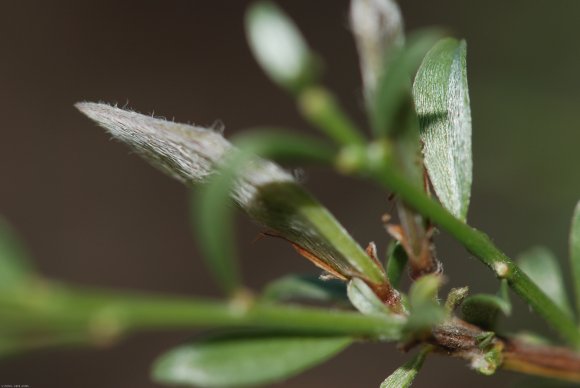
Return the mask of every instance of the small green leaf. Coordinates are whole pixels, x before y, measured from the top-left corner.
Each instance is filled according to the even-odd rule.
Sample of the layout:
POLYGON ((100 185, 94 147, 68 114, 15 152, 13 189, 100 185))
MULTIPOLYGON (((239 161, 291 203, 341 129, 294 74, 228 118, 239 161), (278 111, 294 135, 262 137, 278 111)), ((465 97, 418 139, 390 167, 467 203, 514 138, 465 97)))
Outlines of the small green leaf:
POLYGON ((256 59, 266 73, 278 84, 291 91, 298 92, 304 87, 310 85, 316 77, 316 69, 314 57, 298 28, 284 12, 272 2, 262 1, 251 5, 246 14, 245 26, 248 42, 256 59))
POLYGON ((576 311, 579 316, 580 314, 580 202, 577 203, 574 211, 570 233, 569 243, 570 247, 570 259, 572 274, 576 296, 576 311))
POLYGON ((372 116, 373 128, 377 137, 393 136, 398 131, 404 130, 396 120, 401 116, 401 111, 406 110, 411 100, 411 78, 424 56, 441 35, 435 31, 425 31, 420 33, 416 33, 409 38, 404 48, 400 49, 394 48, 390 54, 390 59, 382 63, 383 69, 380 76, 372 109, 372 116))
POLYGON ((466 298, 462 306, 462 311, 463 319, 484 329, 490 330, 494 329, 500 312, 506 316, 511 314, 511 304, 508 297, 507 281, 502 280, 500 287, 499 295, 483 294, 477 294, 470 297, 466 298))
POLYGON ((441 202, 453 215, 462 220, 466 220, 470 198, 472 181, 471 118, 466 70, 466 44, 451 38, 445 38, 434 46, 426 56, 416 76, 413 87, 413 94, 420 121, 425 165, 435 192, 441 202))
POLYGON ((432 346, 426 346, 420 350, 418 354, 413 357, 412 359, 396 370, 386 379, 381 383, 380 388, 406 388, 411 386, 416 376, 421 368, 428 353, 432 350, 432 346))
POLYGON ((204 258, 210 269, 220 285, 226 292, 231 294, 239 288, 241 283, 235 239, 233 212, 233 205, 230 199, 230 194, 237 172, 234 166, 239 165, 237 162, 243 163, 240 156, 236 155, 227 167, 222 169, 219 173, 212 176, 206 184, 198 189, 192 203, 192 216, 204 258))
POLYGON ((308 300, 312 301, 348 303, 346 284, 342 281, 334 279, 324 280, 317 276, 309 275, 288 275, 272 282, 267 285, 263 293, 262 300, 274 302, 292 300, 308 300))
POLYGON ((347 294, 349 299, 355 308, 364 314, 385 314, 390 315, 391 313, 388 307, 380 300, 369 286, 362 280, 358 278, 354 278, 349 281, 347 288, 347 294))
POLYGON ((399 288, 400 281, 408 260, 407 254, 401 244, 397 242, 393 242, 389 248, 388 260, 386 266, 387 276, 391 284, 395 288, 399 288))
POLYGON ((554 256, 548 249, 541 247, 534 247, 519 255, 518 262, 521 269, 557 304, 571 317, 573 316, 572 310, 567 296, 561 271, 557 260, 554 256))
POLYGON ((28 254, 22 243, 15 232, 5 219, 0 216, 0 290, 6 290, 16 288, 25 284, 31 277, 33 273, 33 268, 29 260, 28 254))
POLYGON ((409 304, 410 314, 405 329, 411 334, 428 330, 433 326, 442 322, 445 318, 447 314, 443 307, 437 301, 437 296, 438 290, 441 285, 442 281, 441 277, 434 274, 430 274, 422 277, 412 284, 409 294, 409 304))
POLYGON ((154 363, 152 375, 155 381, 164 384, 178 384, 188 386, 211 387, 238 387, 271 383, 286 379, 327 360, 334 356, 351 344, 353 339, 338 337, 303 337, 267 335, 239 336, 219 336, 198 343, 180 346, 163 355, 154 363))
POLYGON ((411 87, 411 77, 425 54, 436 41, 439 34, 433 31, 426 31, 409 37, 406 47, 399 49, 394 49, 390 61, 384 61, 382 74, 379 80, 374 100, 374 104, 371 108, 371 118, 375 135, 380 138, 388 137, 392 144, 392 161, 396 168, 414 185, 423 189, 424 176, 420 150, 420 129, 419 122, 413 103, 411 87))

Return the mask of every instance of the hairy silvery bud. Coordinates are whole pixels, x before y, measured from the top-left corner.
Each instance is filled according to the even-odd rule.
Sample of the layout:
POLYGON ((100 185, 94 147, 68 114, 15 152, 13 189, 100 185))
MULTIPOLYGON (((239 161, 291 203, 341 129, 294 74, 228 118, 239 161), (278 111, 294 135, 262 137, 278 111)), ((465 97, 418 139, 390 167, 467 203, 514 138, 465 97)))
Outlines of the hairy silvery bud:
MULTIPOLYGON (((234 149, 230 143, 218 132, 210 129, 160 119, 100 103, 83 102, 75 105, 79 110, 108 130, 115 138, 127 144, 155 166, 175 178, 185 183, 197 183, 205 181, 234 149)), ((246 207, 253 199, 259 186, 282 182, 293 182, 294 178, 290 174, 274 163, 261 159, 239 179, 232 195, 242 208, 246 207)))
MULTIPOLYGON (((292 175, 273 162, 255 156, 237 172, 231 195, 234 200, 250 217, 268 228, 275 235, 291 242, 301 254, 323 269, 341 279, 348 279, 355 276, 367 280, 373 285, 384 287, 385 277, 378 264, 370 258, 331 214, 296 182, 292 175)), ((190 184, 204 181, 217 170, 226 164, 231 154, 238 152, 221 134, 213 130, 164 120, 103 104, 86 102, 75 104, 79 110, 108 130, 115 138, 125 143, 154 165, 177 179, 190 184)))
POLYGON ((360 58, 361 71, 367 99, 373 95, 384 61, 389 59, 389 54, 394 48, 402 46, 404 39, 403 22, 399 7, 394 0, 351 0, 350 20, 360 58))

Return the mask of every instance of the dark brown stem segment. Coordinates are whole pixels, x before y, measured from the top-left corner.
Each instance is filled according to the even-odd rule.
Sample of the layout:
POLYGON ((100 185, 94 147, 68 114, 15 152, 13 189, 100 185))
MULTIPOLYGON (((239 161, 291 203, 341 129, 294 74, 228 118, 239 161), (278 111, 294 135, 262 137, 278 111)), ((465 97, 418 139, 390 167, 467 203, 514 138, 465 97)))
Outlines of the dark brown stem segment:
POLYGON ((517 341, 505 341, 505 346, 503 354, 503 368, 527 374, 567 380, 580 383, 580 354, 573 352, 568 349, 548 346, 533 346, 517 341))
POLYGON ((436 346, 436 352, 470 361, 473 367, 475 361, 483 356, 486 351, 492 347, 499 350, 499 367, 525 374, 560 379, 580 383, 580 354, 576 353, 569 349, 561 347, 544 345, 532 345, 518 340, 496 337, 483 349, 481 339, 486 332, 475 326, 461 320, 454 318, 432 330, 432 337, 427 341, 436 346))

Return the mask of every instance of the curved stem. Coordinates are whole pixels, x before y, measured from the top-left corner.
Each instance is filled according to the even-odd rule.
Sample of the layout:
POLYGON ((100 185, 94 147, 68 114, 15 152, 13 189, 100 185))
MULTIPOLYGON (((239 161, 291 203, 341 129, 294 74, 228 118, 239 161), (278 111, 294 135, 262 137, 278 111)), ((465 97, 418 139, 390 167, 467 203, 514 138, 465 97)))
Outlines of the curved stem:
POLYGON ((380 167, 364 166, 376 181, 393 191, 409 206, 430 219, 454 237, 470 252, 476 256, 494 272, 500 278, 505 278, 513 290, 567 340, 576 347, 580 347, 580 332, 572 319, 563 311, 505 254, 494 245, 487 235, 456 218, 438 203, 430 198, 423 192, 409 182, 389 163, 381 163, 380 167))

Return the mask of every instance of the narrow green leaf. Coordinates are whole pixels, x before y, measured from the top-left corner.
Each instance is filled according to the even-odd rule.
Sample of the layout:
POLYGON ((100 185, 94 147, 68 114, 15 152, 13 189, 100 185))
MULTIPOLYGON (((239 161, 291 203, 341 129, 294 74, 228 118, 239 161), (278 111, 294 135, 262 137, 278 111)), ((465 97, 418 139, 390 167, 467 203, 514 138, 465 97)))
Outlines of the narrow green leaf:
POLYGON ((377 284, 382 284, 386 282, 386 278, 380 266, 372 260, 324 206, 298 185, 288 183, 286 184, 271 184, 260 188, 254 200, 255 208, 250 203, 249 212, 252 217, 271 228, 282 237, 293 243, 300 253, 317 265, 335 276, 346 280, 354 276, 363 277, 377 284))
POLYGON ((317 276, 309 275, 288 275, 272 282, 267 285, 262 296, 262 300, 275 302, 291 300, 308 300, 312 301, 348 303, 346 284, 342 281, 334 279, 324 280, 317 276))
POLYGON ((571 317, 573 316, 572 310, 567 296, 561 271, 557 260, 549 250, 543 247, 534 247, 520 254, 518 258, 518 262, 520 267, 535 283, 539 285, 546 294, 571 317))
MULTIPOLYGON (((360 247, 329 212, 309 194, 293 181, 276 183, 260 184, 259 176, 252 180, 253 192, 244 191, 239 194, 249 197, 243 199, 235 198, 254 219, 269 227, 274 234, 288 240, 317 265, 338 277, 347 279, 353 276, 362 276, 378 284, 385 282, 384 274, 380 268, 360 247)), ((259 159, 255 154, 262 156, 287 159, 305 159, 323 162, 332 158, 333 149, 321 143, 289 135, 279 137, 275 135, 261 136, 261 132, 256 132, 238 137, 237 144, 244 148, 238 149, 232 148, 219 173, 211 177, 207 185, 200 190, 195 206, 197 229, 205 256, 223 288, 228 292, 232 292, 241 285, 235 251, 232 208, 229 204, 232 186, 247 178, 247 171, 255 171, 259 159)))
POLYGON ((433 31, 425 31, 409 37, 406 47, 393 50, 390 61, 385 60, 375 95, 374 104, 371 108, 371 118, 375 135, 381 138, 388 137, 393 146, 391 152, 391 161, 397 170, 401 172, 410 183, 423 190, 424 175, 420 148, 420 129, 419 122, 413 103, 411 87, 411 79, 421 60, 430 47, 435 43, 439 34, 433 31))
POLYGON ((579 316, 580 314, 580 203, 579 201, 575 208, 573 215, 569 241, 570 247, 570 259, 572 274, 576 296, 576 311, 579 316))
POLYGON ((199 188, 193 198, 192 209, 192 216, 203 256, 216 279, 224 291, 231 294, 240 287, 241 281, 235 239, 235 229, 233 213, 233 206, 230 199, 230 194, 237 172, 235 168, 236 162, 232 161, 228 168, 223 168, 219 173, 212 176, 206 184, 199 188))
POLYGON ((354 278, 349 281, 347 288, 347 295, 353 306, 363 314, 382 314, 391 315, 391 312, 387 306, 380 300, 369 286, 362 280, 358 278, 354 278))
POLYGON ((246 14, 245 25, 248 42, 257 61, 274 82, 293 92, 298 92, 304 87, 311 84, 316 77, 316 69, 314 57, 298 28, 284 12, 275 4, 267 1, 262 1, 251 5, 246 14))
POLYGON ((389 248, 388 260, 386 266, 387 276, 391 284, 395 288, 399 288, 400 281, 406 266, 408 259, 407 255, 404 249, 401 244, 397 242, 393 242, 389 248))
POLYGON ((413 94, 418 115, 420 120, 425 164, 434 189, 441 203, 454 215, 465 222, 470 201, 472 177, 471 117, 466 69, 466 44, 451 38, 445 38, 433 47, 426 56, 416 76, 413 87, 413 94))
POLYGON ((16 288, 25 284, 31 277, 33 273, 33 268, 29 260, 28 255, 24 246, 13 229, 4 218, 0 217, 0 290, 6 290, 16 288))
POLYGON ((441 277, 434 274, 430 274, 422 277, 412 284, 409 294, 409 304, 410 314, 405 328, 407 332, 411 334, 428 330, 433 326, 442 322, 446 316, 446 312, 442 306, 437 302, 437 294, 442 281, 441 277))
POLYGON ((507 280, 502 280, 498 295, 486 294, 477 294, 467 298, 462 305, 462 311, 463 319, 484 329, 493 330, 495 326, 500 313, 506 315, 511 315, 511 304, 509 300, 507 280))
MULTIPOLYGON (((323 269, 340 278, 348 279, 354 276, 363 277, 377 284, 383 284, 386 279, 380 266, 371 259, 324 206, 297 184, 287 182, 262 186, 246 210, 252 217, 271 228, 276 234, 293 243, 300 252, 323 269)), ((334 149, 325 144, 302 137, 287 135, 279 137, 275 135, 262 136, 259 131, 238 137, 236 143, 241 147, 240 151, 248 155, 257 154, 261 157, 287 159, 291 157, 322 162, 327 162, 335 158, 334 149)), ((237 168, 242 168, 240 162, 235 162, 237 168)))
POLYGON ((222 336, 209 339, 198 343, 180 346, 161 356, 154 364, 152 374, 155 381, 165 384, 178 384, 188 386, 211 387, 238 387, 271 383, 286 379, 327 360, 334 356, 352 343, 352 339, 341 337, 306 337, 257 335, 248 337, 240 336, 222 336))
POLYGON ((391 59, 382 63, 383 69, 377 87, 374 103, 371 110, 372 115, 373 128, 377 137, 393 136, 397 131, 403 131, 397 120, 401 115, 401 111, 406 109, 412 99, 411 94, 411 80, 414 72, 427 52, 441 35, 435 31, 426 31, 412 35, 408 40, 404 48, 392 50, 391 59))
POLYGON ((406 388, 411 386, 416 376, 421 368, 428 353, 432 350, 432 346, 426 346, 420 350, 418 354, 413 357, 412 359, 396 370, 386 379, 381 383, 380 388, 406 388))

